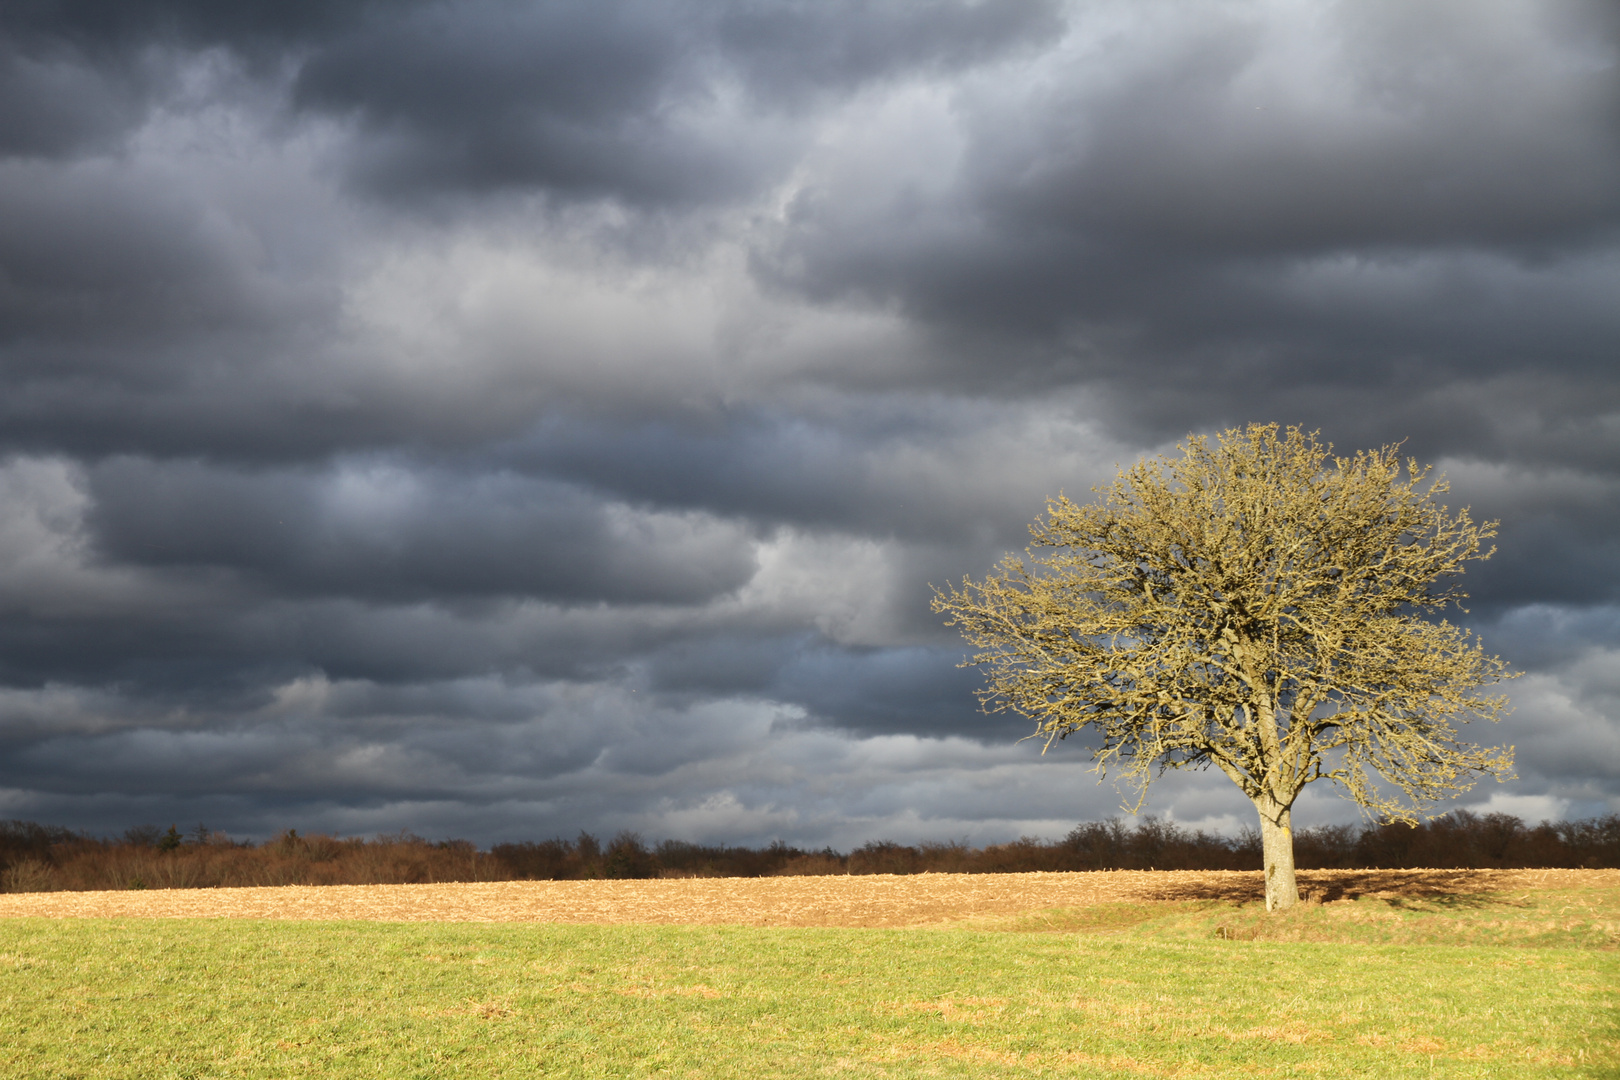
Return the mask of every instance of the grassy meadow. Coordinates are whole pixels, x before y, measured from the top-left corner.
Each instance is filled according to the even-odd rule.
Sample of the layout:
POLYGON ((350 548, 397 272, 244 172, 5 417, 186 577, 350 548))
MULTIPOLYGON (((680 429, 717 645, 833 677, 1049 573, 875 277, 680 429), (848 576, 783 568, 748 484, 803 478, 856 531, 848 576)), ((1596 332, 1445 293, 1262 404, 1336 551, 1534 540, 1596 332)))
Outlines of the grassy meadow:
POLYGON ((1305 907, 1280 917, 1226 903, 1115 904, 939 930, 777 929, 702 926, 27 919, 0 921, 0 1076, 48 1078, 449 1077, 1160 1077, 1620 1077, 1620 895, 1590 891, 1517 896, 1372 899, 1305 907))

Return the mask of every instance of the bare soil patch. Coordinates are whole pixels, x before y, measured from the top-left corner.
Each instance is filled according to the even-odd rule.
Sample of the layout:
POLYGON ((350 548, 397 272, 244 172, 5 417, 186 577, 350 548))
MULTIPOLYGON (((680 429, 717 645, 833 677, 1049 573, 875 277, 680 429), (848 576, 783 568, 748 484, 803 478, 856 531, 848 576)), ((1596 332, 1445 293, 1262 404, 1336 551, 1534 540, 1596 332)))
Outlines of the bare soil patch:
MULTIPOLYGON (((319 920, 729 924, 764 926, 902 927, 936 925, 1099 904, 1198 900, 1259 901, 1264 895, 1259 871, 1119 871, 1078 873, 941 874, 599 881, 534 881, 354 886, 298 886, 131 891, 0 894, 0 917, 223 918, 319 920)), ((1326 902, 1372 896, 1391 898, 1620 887, 1620 870, 1391 870, 1300 872, 1301 889, 1308 899, 1326 902)))

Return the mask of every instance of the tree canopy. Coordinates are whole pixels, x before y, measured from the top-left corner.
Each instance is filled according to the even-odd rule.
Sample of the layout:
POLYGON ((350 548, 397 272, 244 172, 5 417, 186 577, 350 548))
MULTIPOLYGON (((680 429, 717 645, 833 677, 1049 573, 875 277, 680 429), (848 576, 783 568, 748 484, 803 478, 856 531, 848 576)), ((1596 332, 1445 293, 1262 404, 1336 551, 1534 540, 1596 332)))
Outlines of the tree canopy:
POLYGON ((1059 495, 1034 524, 1028 561, 1009 556, 984 580, 936 591, 934 606, 980 650, 968 662, 985 670, 984 707, 1028 715, 1047 744, 1084 729, 1093 733, 1096 766, 1141 785, 1169 768, 1219 768, 1252 800, 1260 816, 1268 909, 1296 903, 1290 810, 1306 784, 1327 779, 1376 816, 1411 821, 1441 798, 1467 789, 1478 774, 1510 775, 1513 748, 1486 748, 1461 740, 1458 724, 1502 716, 1507 701, 1486 689, 1510 673, 1470 632, 1435 615, 1466 598, 1455 578, 1469 561, 1490 557, 1496 522, 1474 523, 1466 509, 1451 514, 1439 501, 1449 484, 1390 446, 1337 458, 1311 432, 1253 425, 1183 442, 1179 456, 1133 464, 1086 506, 1059 495))

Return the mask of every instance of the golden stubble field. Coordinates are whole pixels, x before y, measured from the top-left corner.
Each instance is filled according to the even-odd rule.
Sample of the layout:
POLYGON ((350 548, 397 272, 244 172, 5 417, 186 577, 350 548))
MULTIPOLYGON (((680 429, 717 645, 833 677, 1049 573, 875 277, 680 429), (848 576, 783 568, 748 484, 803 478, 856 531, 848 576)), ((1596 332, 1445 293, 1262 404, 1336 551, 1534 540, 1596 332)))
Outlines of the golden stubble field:
MULTIPOLYGON (((951 874, 516 882, 31 893, 0 895, 0 917, 221 918, 316 920, 690 924, 732 924, 773 927, 906 927, 939 926, 1105 904, 1215 900, 1256 903, 1263 895, 1260 872, 1117 871, 1082 873, 951 874)), ((1428 897, 1620 888, 1620 870, 1523 870, 1505 871, 1393 870, 1385 871, 1305 871, 1299 877, 1307 902, 1328 904, 1370 897, 1420 899, 1428 897)))

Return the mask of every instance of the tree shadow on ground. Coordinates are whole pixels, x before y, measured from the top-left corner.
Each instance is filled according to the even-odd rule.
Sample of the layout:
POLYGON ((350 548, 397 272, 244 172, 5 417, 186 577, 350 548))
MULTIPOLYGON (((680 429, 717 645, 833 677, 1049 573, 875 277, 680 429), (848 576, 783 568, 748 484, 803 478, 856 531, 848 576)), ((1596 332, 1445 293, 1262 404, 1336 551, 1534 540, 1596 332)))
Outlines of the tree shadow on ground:
MULTIPOLYGON (((1397 902, 1429 900, 1460 908, 1514 903, 1505 893, 1525 884, 1517 873, 1507 870, 1323 870, 1299 871, 1297 875, 1302 901, 1317 903, 1374 898, 1397 902)), ((1261 872, 1176 875, 1151 890, 1154 900, 1219 900, 1241 903, 1264 901, 1264 884, 1261 872)))

